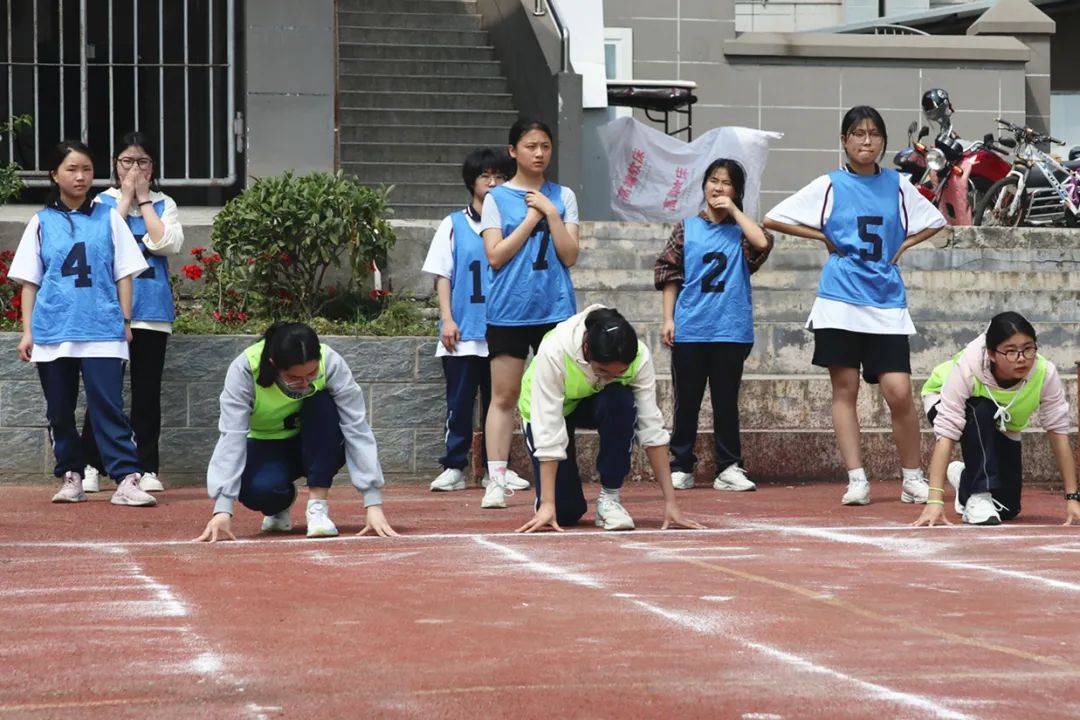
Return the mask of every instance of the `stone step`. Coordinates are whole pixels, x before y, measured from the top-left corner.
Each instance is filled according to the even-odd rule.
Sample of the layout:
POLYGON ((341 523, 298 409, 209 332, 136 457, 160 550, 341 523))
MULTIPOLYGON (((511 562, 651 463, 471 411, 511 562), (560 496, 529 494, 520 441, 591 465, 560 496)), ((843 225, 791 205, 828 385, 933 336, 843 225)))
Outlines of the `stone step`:
POLYGON ((482 30, 468 29, 438 29, 410 27, 406 28, 396 27, 344 25, 339 27, 339 38, 341 42, 356 43, 398 44, 409 45, 436 45, 474 47, 489 45, 488 33, 482 30))
POLYGON ((477 61, 491 61, 497 59, 492 46, 479 46, 467 47, 447 45, 420 45, 359 43, 341 42, 338 45, 340 59, 361 59, 418 61, 433 60, 456 61, 462 64, 477 61))
POLYGON ((509 93, 509 85, 507 79, 500 77, 477 77, 462 75, 408 75, 398 73, 389 75, 345 75, 339 78, 339 91, 396 91, 406 89, 415 92, 449 93, 466 91, 480 95, 488 93, 499 94, 509 93))
MULTIPOLYGON (((908 294, 909 309, 916 324, 929 321, 985 322, 994 314, 1008 310, 1020 312, 1032 322, 1068 322, 1080 317, 1080 290, 1058 293, 1043 293, 1037 290, 990 293, 952 290, 945 292, 915 291, 908 294)), ((756 321, 805 321, 814 299, 813 287, 796 290, 773 290, 755 295, 754 313, 756 321)), ((578 304, 605 303, 617 307, 631 320, 652 319, 658 316, 660 305, 660 294, 655 291, 629 290, 581 290, 577 292, 578 304)))
MULTIPOLYGON (((445 142, 467 146, 471 149, 477 147, 496 147, 505 148, 507 141, 507 127, 462 126, 401 125, 391 126, 361 125, 350 125, 341 128, 340 137, 342 144, 358 142, 375 143, 413 143, 431 145, 445 142)), ((458 166, 464 158, 463 153, 458 159, 458 166)))
POLYGON ((433 59, 423 59, 415 58, 403 60, 399 59, 358 58, 340 57, 339 62, 339 73, 342 78, 354 76, 379 75, 438 76, 458 76, 488 78, 502 78, 501 64, 496 60, 480 60, 463 63, 457 60, 433 59))
POLYGON ((402 89, 386 91, 344 91, 339 93, 339 105, 341 112, 356 109, 380 109, 384 108, 436 110, 467 110, 484 111, 497 110, 513 112, 512 96, 508 94, 483 94, 464 92, 435 93, 402 89))
MULTIPOLYGON (((479 142, 453 143, 449 141, 438 144, 399 142, 343 142, 341 144, 341 163, 368 162, 387 162, 392 161, 402 164, 411 164, 435 166, 447 165, 459 171, 465 156, 483 143, 479 142)), ((424 180, 420 176, 417 181, 424 180)))
MULTIPOLYGON (((440 220, 445 217, 448 213, 455 209, 455 206, 448 204, 423 204, 401 203, 394 202, 393 205, 395 211, 399 216, 416 219, 429 219, 440 220)), ((464 206, 464 200, 459 205, 464 206)))
MULTIPOLYGON (((456 179, 458 188, 463 196, 467 193, 461 180, 461 163, 424 164, 413 162, 394 162, 385 154, 380 162, 352 162, 349 157, 356 157, 355 152, 347 156, 343 151, 340 166, 345 173, 369 182, 422 185, 426 182, 446 183, 456 179)), ((398 198, 395 192, 393 199, 398 198)))
MULTIPOLYGON (((405 205, 413 205, 446 206, 448 210, 442 213, 443 217, 451 209, 463 206, 467 194, 461 180, 459 171, 455 182, 432 182, 424 184, 401 183, 396 185, 391 195, 391 206, 396 207, 398 203, 405 205)), ((377 184, 384 181, 376 179, 360 178, 364 183, 377 184)))
POLYGON ((340 12, 351 12, 364 11, 368 12, 407 13, 429 13, 443 15, 472 14, 477 12, 475 0, 339 0, 337 7, 340 12))
POLYGON ((449 110, 440 110, 385 108, 378 109, 340 110, 339 115, 342 126, 359 125, 374 125, 383 127, 428 125, 433 126, 478 127, 494 127, 506 132, 519 115, 514 111, 493 110, 485 112, 467 109, 449 110))
POLYGON ((424 12, 363 11, 341 10, 338 14, 339 28, 354 27, 382 27, 391 28, 445 30, 449 29, 474 30, 481 30, 481 15, 470 13, 428 12, 429 8, 423 7, 424 12))
MULTIPOLYGON (((1034 290, 1068 295, 1080 289, 1080 270, 1051 272, 973 272, 965 268, 961 270, 908 270, 903 273, 904 282, 909 294, 918 291, 947 292, 960 287, 967 291, 984 291, 991 293, 1006 291, 1024 292, 1034 290)), ((594 265, 595 259, 583 252, 572 271, 575 288, 586 290, 654 290, 652 267, 642 269, 614 268, 600 264, 594 265)), ((812 292, 818 285, 821 270, 778 270, 768 263, 750 278, 756 301, 761 299, 761 293, 773 290, 804 290, 812 292)))

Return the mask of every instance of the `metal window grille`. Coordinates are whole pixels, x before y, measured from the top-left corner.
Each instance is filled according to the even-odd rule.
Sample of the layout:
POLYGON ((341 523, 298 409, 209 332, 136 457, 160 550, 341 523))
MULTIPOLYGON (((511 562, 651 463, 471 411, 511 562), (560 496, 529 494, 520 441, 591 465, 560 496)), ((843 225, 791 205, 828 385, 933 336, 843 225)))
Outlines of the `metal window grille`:
POLYGON ((0 116, 32 115, 33 127, 0 144, 0 158, 20 164, 24 181, 31 186, 48 185, 46 165, 53 146, 63 139, 78 139, 90 145, 96 156, 95 185, 108 185, 117 141, 128 130, 142 130, 156 143, 156 171, 161 186, 230 186, 236 182, 242 118, 235 105, 235 0, 1 0, 0 23, 3 28, 0 70, 0 116))

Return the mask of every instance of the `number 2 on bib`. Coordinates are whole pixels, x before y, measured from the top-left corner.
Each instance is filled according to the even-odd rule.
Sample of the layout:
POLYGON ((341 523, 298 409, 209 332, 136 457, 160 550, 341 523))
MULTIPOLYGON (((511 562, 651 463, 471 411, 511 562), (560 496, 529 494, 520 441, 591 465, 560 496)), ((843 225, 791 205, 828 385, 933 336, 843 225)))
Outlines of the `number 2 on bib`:
POLYGON ((709 269, 701 280, 700 287, 702 293, 719 293, 724 291, 725 285, 724 281, 717 281, 717 278, 723 273, 727 266, 728 262, 727 256, 721 252, 707 252, 702 257, 703 263, 707 265, 715 261, 715 265, 709 269))

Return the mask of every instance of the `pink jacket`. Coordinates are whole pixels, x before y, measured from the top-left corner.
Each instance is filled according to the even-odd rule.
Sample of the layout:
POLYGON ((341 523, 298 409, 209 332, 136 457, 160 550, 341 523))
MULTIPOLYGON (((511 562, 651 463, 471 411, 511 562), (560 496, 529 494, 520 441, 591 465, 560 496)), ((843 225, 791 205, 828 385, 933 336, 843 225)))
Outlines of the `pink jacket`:
MULTIPOLYGON (((966 347, 939 393, 923 396, 924 408, 927 412, 937 404, 937 414, 934 421, 934 429, 936 436, 959 441, 966 423, 965 412, 966 401, 972 396, 972 378, 977 377, 987 387, 1000 389, 991 372, 984 334, 979 336, 966 347)), ((1069 410, 1063 383, 1056 367, 1048 359, 1037 417, 1038 424, 1047 432, 1067 434, 1069 430, 1069 410)), ((1008 432, 1007 436, 1014 440, 1020 440, 1020 433, 1008 432)))

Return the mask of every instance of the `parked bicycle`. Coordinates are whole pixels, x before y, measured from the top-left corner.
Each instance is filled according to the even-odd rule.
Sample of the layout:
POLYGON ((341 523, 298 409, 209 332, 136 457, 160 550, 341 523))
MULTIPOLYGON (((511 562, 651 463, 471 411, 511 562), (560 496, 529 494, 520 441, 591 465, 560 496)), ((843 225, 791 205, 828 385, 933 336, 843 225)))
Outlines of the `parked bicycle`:
POLYGON ((1044 225, 1063 224, 1080 227, 1080 149, 1074 149, 1070 154, 1070 160, 1064 163, 1037 146, 1046 143, 1065 145, 1063 141, 1030 129, 997 118, 997 124, 1015 135, 1011 143, 1006 139, 997 141, 1003 145, 1015 145, 1012 169, 1007 176, 995 183, 976 206, 974 225, 1012 227, 1027 225, 1044 225))

